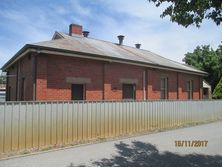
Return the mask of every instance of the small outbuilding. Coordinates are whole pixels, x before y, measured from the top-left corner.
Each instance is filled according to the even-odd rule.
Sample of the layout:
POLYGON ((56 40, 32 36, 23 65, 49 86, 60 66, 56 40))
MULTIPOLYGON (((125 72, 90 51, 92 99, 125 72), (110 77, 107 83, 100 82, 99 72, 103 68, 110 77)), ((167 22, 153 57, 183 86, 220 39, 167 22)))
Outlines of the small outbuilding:
POLYGON ((211 85, 205 80, 203 80, 203 99, 212 99, 212 92, 211 85))

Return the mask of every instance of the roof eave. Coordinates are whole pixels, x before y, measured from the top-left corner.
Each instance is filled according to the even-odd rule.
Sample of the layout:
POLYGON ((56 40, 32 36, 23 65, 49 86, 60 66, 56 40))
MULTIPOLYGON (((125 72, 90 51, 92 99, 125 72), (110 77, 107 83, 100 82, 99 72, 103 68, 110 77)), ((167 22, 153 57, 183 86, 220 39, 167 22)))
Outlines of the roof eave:
POLYGON ((19 58, 20 60, 20 56, 21 58, 23 54, 24 56, 24 54, 30 46, 30 44, 27 44, 23 46, 15 55, 4 64, 1 68, 2 71, 6 71, 13 63, 14 65, 14 61, 15 63, 19 58))
MULTIPOLYGON (((140 64, 144 66, 148 66, 152 68, 161 69, 165 69, 182 72, 195 74, 196 75, 206 76, 209 74, 203 71, 202 72, 198 72, 187 70, 180 69, 166 66, 158 65, 154 65, 149 63, 138 61, 133 60, 129 60, 118 58, 113 57, 107 58, 102 55, 95 54, 82 52, 72 51, 63 49, 47 47, 45 46, 37 46, 39 48, 39 49, 43 49, 59 52, 61 53, 76 54, 83 56, 90 56, 87 58, 100 58, 105 60, 106 61, 122 61, 126 63, 135 63, 140 64)), ((36 45, 31 45, 29 46, 36 47, 36 46, 36 45)), ((39 51, 42 52, 44 51, 39 51)))
POLYGON ((120 61, 127 64, 136 64, 148 67, 159 69, 166 69, 168 70, 182 72, 187 73, 191 73, 197 75, 206 76, 209 74, 205 72, 198 72, 186 70, 175 68, 159 65, 155 65, 148 63, 132 60, 128 60, 124 59, 111 57, 107 58, 102 55, 100 55, 89 53, 73 51, 63 49, 47 47, 45 46, 41 46, 29 44, 27 44, 22 48, 6 63, 2 66, 1 70, 4 71, 5 71, 20 58, 26 54, 23 53, 27 53, 31 51, 36 52, 37 52, 37 50, 42 53, 44 53, 44 50, 53 51, 56 52, 60 53, 60 55, 64 53, 71 54, 76 54, 81 56, 81 57, 94 58, 102 59, 106 61, 120 61), (42 49, 43 49, 43 50, 39 50, 42 49))

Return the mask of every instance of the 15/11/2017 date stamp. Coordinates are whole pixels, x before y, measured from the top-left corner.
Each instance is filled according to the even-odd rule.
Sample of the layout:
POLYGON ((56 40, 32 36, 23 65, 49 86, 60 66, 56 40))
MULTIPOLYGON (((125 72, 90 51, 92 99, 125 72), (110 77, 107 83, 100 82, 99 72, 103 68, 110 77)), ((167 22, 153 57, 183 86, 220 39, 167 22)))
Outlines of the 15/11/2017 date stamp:
POLYGON ((175 147, 207 147, 208 143, 208 141, 206 140, 175 140, 175 147))

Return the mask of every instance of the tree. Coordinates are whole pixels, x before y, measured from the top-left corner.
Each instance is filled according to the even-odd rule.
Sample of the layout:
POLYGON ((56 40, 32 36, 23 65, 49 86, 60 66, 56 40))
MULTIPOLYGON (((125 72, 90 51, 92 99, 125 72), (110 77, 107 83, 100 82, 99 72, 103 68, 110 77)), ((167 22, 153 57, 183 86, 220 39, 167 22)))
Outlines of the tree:
POLYGON ((197 46, 192 53, 189 53, 189 52, 185 54, 185 58, 182 60, 187 64, 193 66, 200 70, 202 70, 206 72, 208 72, 208 76, 205 78, 207 82, 211 84, 213 90, 219 81, 222 75, 222 45, 219 45, 217 49, 215 51, 208 45, 204 45, 206 46, 197 46))
POLYGON ((176 22, 180 25, 187 27, 193 24, 199 27, 203 20, 204 19, 209 19, 213 21, 216 25, 220 25, 222 21, 222 0, 149 0, 147 1, 152 2, 158 7, 162 4, 167 2, 171 4, 163 11, 164 12, 160 15, 163 19, 163 17, 170 16, 170 18, 172 22, 176 22))
POLYGON ((213 92, 213 98, 216 99, 222 99, 222 76, 219 82, 215 88, 213 92))
POLYGON ((0 74, 0 84, 6 84, 6 76, 3 72, 1 76, 0 74))

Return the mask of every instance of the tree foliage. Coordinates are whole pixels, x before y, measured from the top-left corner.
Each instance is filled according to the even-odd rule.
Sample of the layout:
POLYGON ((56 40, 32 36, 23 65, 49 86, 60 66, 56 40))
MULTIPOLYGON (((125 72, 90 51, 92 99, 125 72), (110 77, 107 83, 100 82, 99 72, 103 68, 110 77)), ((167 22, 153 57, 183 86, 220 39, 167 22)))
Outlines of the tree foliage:
POLYGON ((0 84, 6 84, 6 76, 2 75, 0 75, 0 84))
POLYGON ((192 53, 189 53, 189 52, 185 54, 185 58, 183 60, 186 64, 191 65, 197 68, 206 72, 208 72, 209 75, 205 78, 207 82, 211 84, 213 90, 219 81, 222 75, 222 45, 219 45, 217 49, 215 50, 211 49, 209 45, 204 45, 206 46, 197 46, 192 53))
POLYGON ((160 16, 163 18, 163 17, 170 16, 170 18, 172 22, 176 22, 181 25, 185 27, 187 27, 192 24, 197 25, 195 26, 200 27, 201 22, 202 24, 203 19, 209 19, 215 22, 216 25, 220 25, 222 21, 222 0, 147 0, 150 2, 154 2, 157 7, 167 2, 169 3, 169 5, 163 12, 160 16))
POLYGON ((219 82, 216 86, 213 92, 213 98, 216 99, 222 99, 222 76, 219 82))

